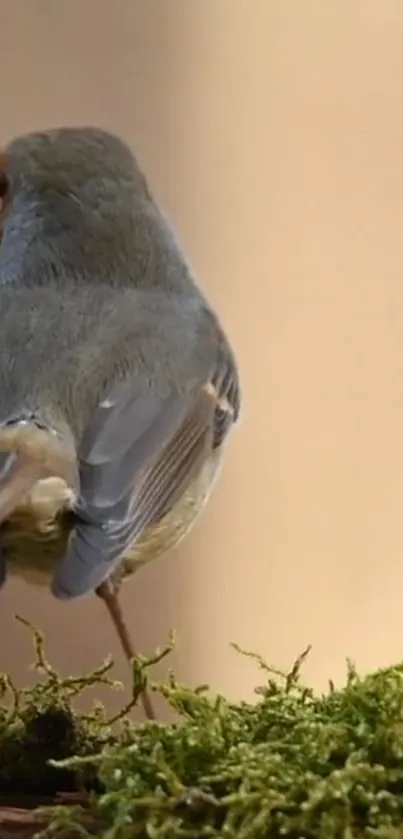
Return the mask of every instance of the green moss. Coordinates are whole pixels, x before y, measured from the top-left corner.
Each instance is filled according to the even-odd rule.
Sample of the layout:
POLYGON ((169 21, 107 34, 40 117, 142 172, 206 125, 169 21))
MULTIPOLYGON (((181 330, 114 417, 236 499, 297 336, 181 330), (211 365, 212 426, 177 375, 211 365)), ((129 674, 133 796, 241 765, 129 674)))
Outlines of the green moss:
POLYGON ((62 679, 45 659, 41 634, 21 618, 17 619, 31 628, 35 643, 35 669, 39 678, 33 687, 18 691, 7 674, 0 674, 0 798, 5 801, 9 796, 29 795, 42 797, 53 796, 60 790, 67 791, 75 790, 83 782, 97 786, 97 774, 95 769, 89 766, 79 772, 73 768, 57 769, 48 762, 52 759, 58 760, 73 756, 84 756, 114 742, 104 709, 100 705, 89 715, 74 713, 73 706, 74 698, 89 687, 98 684, 105 684, 114 689, 118 684, 107 676, 113 663, 108 661, 87 676, 62 679))
MULTIPOLYGON (((106 839, 204 837, 249 839, 289 837, 295 839, 352 839, 356 837, 399 839, 403 832, 403 664, 362 678, 349 663, 345 688, 336 691, 331 684, 326 695, 319 696, 299 682, 304 653, 288 674, 280 674, 256 656, 252 656, 264 673, 264 684, 258 688, 256 705, 231 703, 222 697, 210 697, 205 687, 194 690, 178 684, 171 674, 165 684, 149 683, 149 687, 162 693, 181 717, 178 724, 146 723, 134 726, 123 718, 114 737, 103 708, 88 716, 71 711, 74 698, 88 683, 109 682, 108 663, 87 678, 62 681, 44 660, 40 637, 36 635, 37 651, 43 682, 15 697, 14 710, 2 711, 0 731, 0 787, 25 778, 26 792, 33 778, 24 766, 39 754, 45 792, 78 788, 83 783, 93 790, 88 808, 58 806, 47 811, 52 820, 46 834, 61 834, 67 826, 87 835, 88 819, 106 839)), ((135 694, 144 686, 150 664, 167 654, 167 649, 148 661, 135 661, 133 675, 135 694)))

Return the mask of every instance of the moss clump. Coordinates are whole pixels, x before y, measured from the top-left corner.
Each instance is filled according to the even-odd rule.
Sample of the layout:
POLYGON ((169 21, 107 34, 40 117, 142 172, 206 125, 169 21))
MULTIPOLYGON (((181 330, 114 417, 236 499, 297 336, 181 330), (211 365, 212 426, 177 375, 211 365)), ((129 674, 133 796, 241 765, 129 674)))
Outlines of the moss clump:
MULTIPOLYGON (((114 738, 103 710, 86 717, 72 712, 70 690, 84 687, 85 679, 53 683, 53 710, 68 717, 53 717, 53 724, 64 732, 56 741, 65 744, 68 755, 51 754, 52 788, 66 789, 65 772, 78 788, 83 779, 92 792, 85 807, 56 806, 46 810, 50 823, 45 835, 60 835, 68 831, 88 835, 89 818, 93 829, 108 839, 147 837, 154 839, 198 839, 202 837, 237 839, 280 839, 283 835, 295 839, 400 839, 403 835, 403 665, 383 670, 362 679, 349 663, 345 688, 338 691, 330 684, 327 695, 319 696, 299 682, 304 653, 288 674, 280 674, 256 656, 252 656, 265 672, 265 683, 257 689, 257 704, 233 703, 221 697, 212 698, 204 687, 195 690, 179 685, 171 674, 166 684, 149 683, 149 687, 162 693, 181 717, 178 724, 145 723, 135 727, 123 719, 114 738)), ((32 697, 39 687, 23 693, 23 702, 10 711, 9 722, 3 716, 0 734, 0 755, 4 736, 10 740, 16 737, 24 755, 33 715, 32 697)), ((133 671, 135 692, 143 688, 150 661, 136 660, 133 671)), ((49 669, 40 690, 50 698, 49 683, 57 677, 49 669)), ((102 669, 87 677, 91 683, 108 678, 102 669)), ((35 721, 33 728, 41 749, 43 731, 35 721)), ((1 784, 6 767, 2 760, 0 779, 1 784)), ((9 780, 16 766, 9 764, 9 780)))
POLYGON ((35 643, 35 669, 38 675, 38 682, 31 688, 17 690, 9 676, 0 672, 0 800, 16 796, 37 796, 41 798, 52 797, 59 791, 72 791, 85 784, 97 787, 97 771, 90 766, 79 772, 74 768, 57 769, 48 761, 87 755, 114 742, 104 709, 98 705, 90 715, 79 715, 73 711, 74 698, 92 685, 105 684, 115 688, 119 684, 107 676, 113 665, 113 661, 108 661, 85 677, 70 677, 63 680, 47 661, 44 655, 42 636, 22 618, 16 618, 31 629, 35 643))

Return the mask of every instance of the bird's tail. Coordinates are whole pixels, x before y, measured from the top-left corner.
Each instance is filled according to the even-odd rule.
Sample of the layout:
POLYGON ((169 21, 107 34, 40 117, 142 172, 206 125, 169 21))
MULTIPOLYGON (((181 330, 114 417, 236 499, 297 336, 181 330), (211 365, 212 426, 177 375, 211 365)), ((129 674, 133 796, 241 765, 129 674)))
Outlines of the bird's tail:
POLYGON ((12 455, 8 460, 5 469, 5 473, 0 480, 0 523, 8 519, 15 509, 38 481, 50 477, 60 477, 70 486, 75 482, 76 466, 76 459, 74 449, 65 437, 45 428, 40 428, 34 422, 25 421, 0 427, 0 453, 12 455))

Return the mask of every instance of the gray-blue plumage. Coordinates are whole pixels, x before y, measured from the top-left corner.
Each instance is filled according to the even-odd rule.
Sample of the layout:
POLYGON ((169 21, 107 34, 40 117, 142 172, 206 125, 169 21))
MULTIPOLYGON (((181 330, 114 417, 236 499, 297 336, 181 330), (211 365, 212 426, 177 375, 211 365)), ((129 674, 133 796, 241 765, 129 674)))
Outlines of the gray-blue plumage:
POLYGON ((77 480, 76 527, 64 557, 56 568, 51 590, 58 597, 77 597, 93 589, 111 574, 128 547, 174 508, 211 455, 215 457, 239 413, 240 393, 236 361, 218 318, 195 281, 189 265, 130 150, 119 139, 99 129, 57 129, 17 139, 6 148, 2 168, 8 187, 1 219, 0 274, 0 430, 24 419, 55 433, 75 455, 77 480))

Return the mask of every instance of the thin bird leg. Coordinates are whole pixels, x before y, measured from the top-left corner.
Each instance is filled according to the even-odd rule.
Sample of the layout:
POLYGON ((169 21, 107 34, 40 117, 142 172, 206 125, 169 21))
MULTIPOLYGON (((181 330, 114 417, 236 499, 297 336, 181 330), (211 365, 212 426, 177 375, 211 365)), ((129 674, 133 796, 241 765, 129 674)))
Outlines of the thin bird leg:
MULTIPOLYGON (((137 656, 124 618, 119 599, 117 590, 111 580, 105 580, 95 591, 96 595, 104 601, 114 625, 124 652, 129 662, 137 656)), ((146 690, 141 693, 141 701, 147 719, 152 720, 156 719, 154 708, 148 693, 146 690)))

